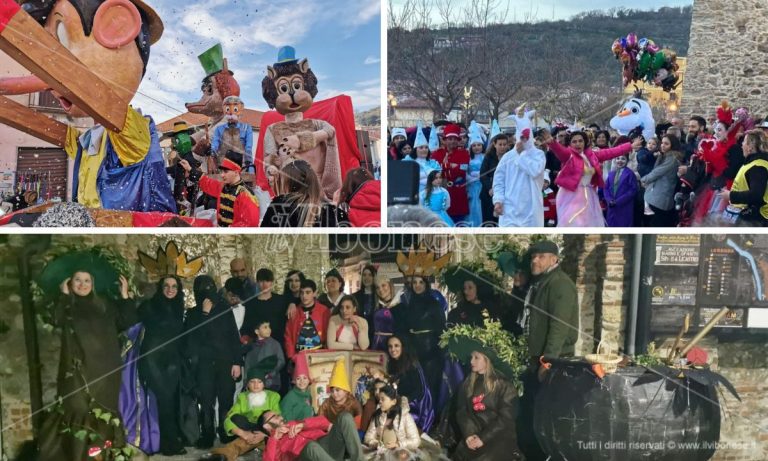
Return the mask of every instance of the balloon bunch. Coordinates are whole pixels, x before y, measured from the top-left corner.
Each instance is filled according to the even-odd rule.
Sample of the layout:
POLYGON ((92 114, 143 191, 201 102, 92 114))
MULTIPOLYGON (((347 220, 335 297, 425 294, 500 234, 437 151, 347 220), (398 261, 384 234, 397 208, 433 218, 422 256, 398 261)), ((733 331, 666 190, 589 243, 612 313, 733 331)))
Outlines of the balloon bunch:
POLYGON ((626 37, 618 38, 614 41, 611 48, 617 60, 620 60, 623 66, 623 83, 625 87, 631 82, 646 81, 663 89, 663 91, 669 92, 676 88, 679 83, 677 56, 675 52, 669 49, 661 49, 653 40, 645 38, 638 39, 637 33, 630 33, 626 37))

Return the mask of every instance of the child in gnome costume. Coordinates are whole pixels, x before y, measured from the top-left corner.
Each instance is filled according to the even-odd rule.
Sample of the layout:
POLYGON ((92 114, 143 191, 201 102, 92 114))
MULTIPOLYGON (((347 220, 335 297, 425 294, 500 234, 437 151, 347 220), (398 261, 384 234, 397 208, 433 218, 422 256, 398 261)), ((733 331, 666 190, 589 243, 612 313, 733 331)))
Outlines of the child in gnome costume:
POLYGON ((360 403, 353 396, 344 358, 339 358, 335 363, 328 386, 330 391, 330 397, 321 404, 317 415, 326 417, 333 424, 341 414, 346 412, 352 415, 355 421, 357 428, 360 429, 360 419, 362 415, 362 408, 360 403))
POLYGON ((269 106, 285 116, 285 121, 275 123, 269 126, 264 134, 265 174, 274 176, 279 169, 267 167, 274 164, 275 159, 285 159, 286 156, 304 160, 309 163, 318 178, 323 196, 327 201, 332 201, 334 194, 341 188, 342 182, 341 168, 335 130, 333 126, 322 120, 303 118, 303 113, 310 108, 317 93, 317 78, 309 66, 307 59, 297 60, 294 47, 284 46, 278 52, 278 61, 272 66, 268 66, 267 75, 262 82, 263 97, 269 106))
MULTIPOLYGON (((245 186, 240 175, 242 168, 243 155, 233 151, 228 151, 221 164, 222 176, 222 182, 212 178, 207 175, 202 177, 200 181, 200 187, 203 192, 217 199, 217 222, 220 227, 258 227, 260 217, 259 202, 256 198, 245 186)), ((190 172, 191 167, 187 161, 182 161, 182 166, 190 172)))
POLYGON ((294 386, 284 397, 280 403, 282 414, 286 421, 300 421, 310 417, 314 416, 314 410, 312 406, 312 399, 309 387, 311 382, 307 360, 305 352, 300 352, 295 358, 295 366, 293 375, 294 381, 294 386))
POLYGON ((228 435, 238 436, 235 440, 222 447, 211 450, 213 456, 205 458, 219 460, 234 461, 240 456, 263 444, 265 437, 257 421, 263 412, 270 411, 280 414, 280 397, 278 393, 265 389, 265 377, 276 365, 276 357, 270 355, 247 370, 247 391, 239 394, 235 403, 228 413, 224 423, 224 427, 228 435))

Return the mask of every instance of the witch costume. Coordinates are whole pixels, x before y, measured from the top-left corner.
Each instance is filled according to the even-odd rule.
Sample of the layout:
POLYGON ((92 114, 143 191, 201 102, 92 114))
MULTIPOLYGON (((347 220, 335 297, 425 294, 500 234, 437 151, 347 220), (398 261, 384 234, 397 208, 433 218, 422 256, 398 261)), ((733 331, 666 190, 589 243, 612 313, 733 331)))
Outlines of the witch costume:
POLYGON ((78 272, 86 272, 92 276, 94 289, 99 291, 98 295, 91 291, 87 296, 79 296, 73 293, 61 294, 56 304, 56 322, 61 329, 61 350, 57 383, 57 394, 62 402, 46 414, 40 433, 40 461, 86 461, 95 450, 104 451, 105 459, 113 459, 106 448, 119 448, 125 446, 125 431, 119 412, 121 373, 117 372, 122 366, 121 349, 117 334, 136 322, 133 299, 112 299, 119 276, 114 268, 94 250, 69 253, 50 262, 37 281, 45 293, 52 294, 59 292, 59 283, 78 272), (111 417, 106 422, 95 414, 109 413, 111 417), (84 429, 88 434, 83 440, 74 435, 84 429))
POLYGON ((525 362, 525 348, 515 344, 509 334, 501 329, 500 322, 487 321, 485 329, 474 329, 463 326, 454 327, 446 332, 441 343, 455 358, 468 363, 473 352, 481 352, 493 365, 493 376, 473 372, 465 380, 457 396, 455 422, 459 432, 456 436, 459 442, 450 458, 457 461, 482 461, 515 460, 523 459, 517 444, 515 428, 518 403, 518 392, 514 383, 517 382, 517 369, 522 369, 525 362), (481 447, 472 450, 466 442, 471 436, 476 436, 483 442, 481 447), (516 352, 511 356, 506 354, 502 360, 500 355, 502 350, 516 352))

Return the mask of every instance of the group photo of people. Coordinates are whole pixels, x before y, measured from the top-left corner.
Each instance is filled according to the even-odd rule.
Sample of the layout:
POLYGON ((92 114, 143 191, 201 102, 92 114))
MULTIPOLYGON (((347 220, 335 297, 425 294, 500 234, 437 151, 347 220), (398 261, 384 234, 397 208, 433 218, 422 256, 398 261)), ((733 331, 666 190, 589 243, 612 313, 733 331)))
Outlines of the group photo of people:
MULTIPOLYGON (((198 458, 234 461, 251 452, 265 460, 387 459, 499 459, 502 453, 523 459, 521 452, 508 443, 516 437, 518 395, 522 394, 521 370, 538 351, 528 352, 526 345, 559 354, 571 347, 576 332, 546 333, 546 319, 524 314, 524 299, 530 278, 555 268, 560 251, 553 241, 539 241, 523 252, 505 252, 498 270, 474 272, 448 265, 453 255, 422 251, 399 252, 383 273, 379 263, 357 263, 356 289, 351 289, 338 267, 327 270, 315 281, 304 273, 317 273, 317 267, 293 267, 278 279, 270 267, 250 268, 252 256, 232 258, 227 268, 205 267, 204 258, 192 256, 181 241, 169 240, 153 257, 140 250, 135 264, 116 254, 121 247, 88 247, 62 253, 49 260, 35 278, 47 314, 39 318, 61 335, 57 400, 45 411, 36 447, 40 459, 130 459, 139 453, 175 457, 197 452, 198 458), (330 374, 320 390, 315 358, 333 351, 375 355, 364 371, 340 355, 333 356, 330 374), (523 340, 530 320, 543 336, 558 335, 539 345, 523 340), (503 292, 504 268, 515 288, 510 295, 503 292), (487 410, 477 413, 477 394, 487 410), (147 280, 139 290, 135 285, 138 279, 147 280)), ((572 304, 557 306, 576 315, 574 283, 562 278, 572 304)))

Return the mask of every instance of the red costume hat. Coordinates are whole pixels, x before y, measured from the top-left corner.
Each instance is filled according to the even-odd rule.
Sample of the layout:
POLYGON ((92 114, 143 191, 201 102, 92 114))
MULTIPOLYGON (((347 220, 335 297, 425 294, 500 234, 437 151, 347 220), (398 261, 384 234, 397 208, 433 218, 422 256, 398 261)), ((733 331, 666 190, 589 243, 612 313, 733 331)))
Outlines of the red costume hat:
POLYGON ((224 158, 221 163, 220 168, 223 169, 239 172, 242 170, 243 155, 239 153, 230 150, 226 153, 224 158))
POLYGON ((299 376, 304 375, 310 377, 308 365, 307 360, 306 353, 300 351, 295 357, 295 368, 293 374, 294 382, 299 376))
POLYGON ((445 126, 443 134, 445 138, 452 137, 460 137, 460 134, 461 130, 459 126, 460 125, 453 124, 449 124, 445 126))

